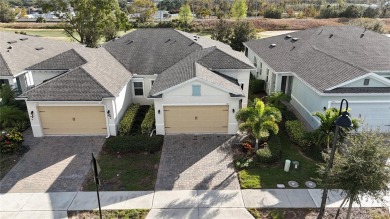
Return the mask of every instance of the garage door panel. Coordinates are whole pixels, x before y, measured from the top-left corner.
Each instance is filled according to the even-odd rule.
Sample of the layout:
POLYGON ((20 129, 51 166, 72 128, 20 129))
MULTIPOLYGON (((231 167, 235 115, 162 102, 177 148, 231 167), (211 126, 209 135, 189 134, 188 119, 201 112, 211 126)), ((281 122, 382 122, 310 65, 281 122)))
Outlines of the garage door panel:
POLYGON ((103 135, 107 133, 106 123, 104 111, 104 107, 98 106, 85 106, 74 107, 66 106, 58 107, 44 106, 40 106, 39 109, 41 124, 43 131, 45 135, 103 135))
POLYGON ((227 133, 228 129, 228 106, 227 105, 223 106, 170 106, 164 107, 164 115, 165 131, 167 134, 184 133, 227 133))

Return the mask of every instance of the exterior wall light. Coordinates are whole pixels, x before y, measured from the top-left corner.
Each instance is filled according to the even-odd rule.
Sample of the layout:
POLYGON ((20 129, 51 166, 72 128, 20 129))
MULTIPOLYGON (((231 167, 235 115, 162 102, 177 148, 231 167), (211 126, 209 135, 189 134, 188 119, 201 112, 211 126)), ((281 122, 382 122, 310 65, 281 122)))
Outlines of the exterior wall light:
POLYGON ((160 114, 160 112, 162 111, 158 110, 158 114, 160 114))
POLYGON ((31 120, 33 120, 34 116, 34 111, 32 111, 31 110, 30 115, 31 120))
POLYGON ((232 112, 235 113, 235 109, 233 107, 232 112))
POLYGON ((110 120, 111 118, 110 110, 107 110, 107 115, 109 118, 110 120))

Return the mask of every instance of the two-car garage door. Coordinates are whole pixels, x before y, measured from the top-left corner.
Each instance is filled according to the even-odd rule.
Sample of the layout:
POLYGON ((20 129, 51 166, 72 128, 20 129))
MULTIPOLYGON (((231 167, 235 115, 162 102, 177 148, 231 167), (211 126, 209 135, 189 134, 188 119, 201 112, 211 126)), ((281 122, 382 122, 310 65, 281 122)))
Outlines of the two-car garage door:
POLYGON ((164 114, 165 134, 191 133, 228 133, 228 121, 229 111, 228 113, 229 106, 225 105, 226 106, 164 106, 164 114))
POLYGON ((107 135, 107 129, 105 115, 103 106, 39 106, 39 114, 41 125, 44 135, 107 135))

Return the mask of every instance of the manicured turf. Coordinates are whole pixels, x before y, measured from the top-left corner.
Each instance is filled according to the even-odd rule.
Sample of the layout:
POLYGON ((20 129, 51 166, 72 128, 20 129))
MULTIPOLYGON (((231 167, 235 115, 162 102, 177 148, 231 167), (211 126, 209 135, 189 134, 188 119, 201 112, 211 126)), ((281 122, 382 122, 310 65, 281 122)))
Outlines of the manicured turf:
POLYGON ((316 168, 317 170, 316 162, 312 161, 305 157, 300 153, 298 148, 290 143, 286 133, 282 129, 279 134, 282 146, 282 160, 274 165, 270 166, 261 165, 257 165, 248 169, 242 170, 239 173, 239 178, 242 189, 257 188, 276 188, 276 184, 283 184, 288 188, 288 181, 293 180, 298 182, 300 188, 306 188, 304 183, 309 180, 313 180, 311 179, 317 177, 316 168), (283 170, 284 166, 284 161, 287 159, 299 162, 299 166, 297 170, 295 170, 290 167, 290 171, 286 172, 283 170))
MULTIPOLYGON (((102 217, 105 218, 117 218, 136 219, 142 219, 146 218, 147 214, 148 214, 149 210, 143 209, 131 209, 127 210, 102 210, 102 217)), ((68 216, 70 219, 89 218, 99 218, 99 211, 70 211, 69 213, 68 211, 68 216)))
MULTIPOLYGON (((122 155, 120 154, 110 154, 102 151, 97 160, 98 163, 101 168, 100 177, 101 185, 100 189, 104 191, 115 191, 124 190, 128 191, 147 190, 153 190, 155 185, 160 157, 160 153, 151 154, 147 153, 127 154, 122 155)), ((91 191, 96 190, 96 187, 91 174, 90 174, 87 179, 84 190, 91 191)))

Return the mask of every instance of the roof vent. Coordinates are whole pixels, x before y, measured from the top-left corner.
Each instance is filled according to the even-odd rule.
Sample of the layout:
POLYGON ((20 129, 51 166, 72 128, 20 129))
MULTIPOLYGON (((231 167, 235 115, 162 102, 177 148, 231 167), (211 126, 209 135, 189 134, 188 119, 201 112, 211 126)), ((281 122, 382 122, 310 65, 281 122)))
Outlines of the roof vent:
POLYGON ((293 37, 291 35, 288 35, 284 36, 288 39, 293 37))
POLYGON ((275 47, 277 45, 275 44, 271 44, 271 47, 275 47))
POLYGON ((170 38, 166 41, 165 42, 165 43, 169 42, 171 39, 170 38))
POLYGON ((9 41, 6 43, 10 44, 17 43, 16 39, 15 41, 9 41))
POLYGON ((320 35, 323 31, 323 30, 322 28, 318 35, 320 35))
POLYGON ((330 34, 329 38, 332 38, 333 36, 333 34, 330 34))
POLYGON ((195 35, 193 35, 193 40, 196 41, 200 38, 199 36, 195 35))
POLYGON ((36 47, 38 48, 34 48, 39 51, 39 50, 43 50, 45 48, 41 47, 36 47))
POLYGON ((360 36, 360 38, 363 38, 364 37, 364 33, 363 32, 360 36))
POLYGON ((299 38, 295 38, 297 37, 291 39, 294 41, 298 41, 299 38))
POLYGON ((127 42, 127 46, 128 45, 134 42, 135 41, 131 40, 127 42))
POLYGON ((28 40, 28 38, 20 38, 21 42, 22 41, 28 40))
POLYGON ((6 49, 12 49, 14 47, 10 46, 6 49))

